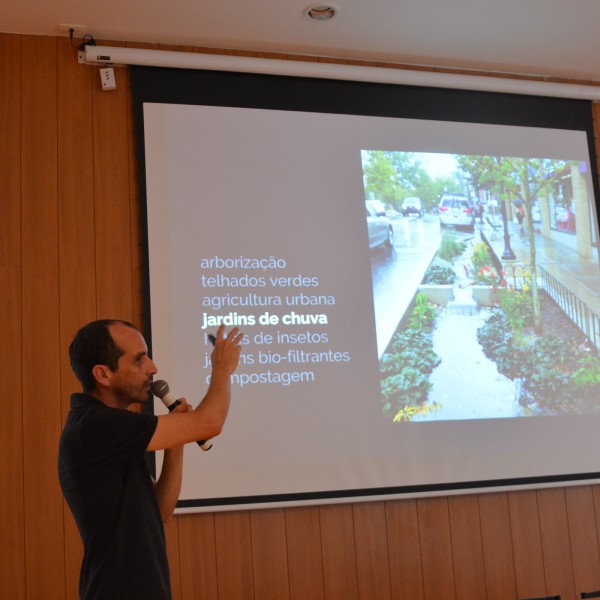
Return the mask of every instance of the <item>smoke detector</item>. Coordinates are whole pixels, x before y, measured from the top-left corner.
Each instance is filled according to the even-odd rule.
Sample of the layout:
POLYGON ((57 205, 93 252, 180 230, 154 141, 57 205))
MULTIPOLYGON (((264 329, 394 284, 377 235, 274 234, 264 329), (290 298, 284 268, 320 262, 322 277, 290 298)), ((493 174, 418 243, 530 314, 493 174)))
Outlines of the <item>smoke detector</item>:
POLYGON ((338 13, 338 9, 331 5, 310 5, 304 12, 305 16, 310 20, 321 21, 331 20, 338 13))

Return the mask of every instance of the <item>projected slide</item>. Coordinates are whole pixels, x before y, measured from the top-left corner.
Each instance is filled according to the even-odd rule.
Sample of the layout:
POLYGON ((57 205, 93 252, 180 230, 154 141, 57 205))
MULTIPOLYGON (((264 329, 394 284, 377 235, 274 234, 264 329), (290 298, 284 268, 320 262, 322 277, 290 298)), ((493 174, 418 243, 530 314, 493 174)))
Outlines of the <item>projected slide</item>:
POLYGON ((230 107, 144 103, 144 125, 152 353, 162 379, 196 406, 209 382, 211 345, 207 336, 223 323, 246 333, 241 363, 233 378, 233 397, 229 420, 210 453, 200 453, 193 444, 186 451, 182 508, 239 506, 390 495, 412 489, 450 489, 456 483, 600 472, 600 460, 593 444, 598 426, 598 301, 586 289, 566 291, 563 271, 585 273, 589 290, 598 289, 597 225, 586 133, 575 131, 230 107), (582 298, 587 302, 582 325, 569 312, 582 298), (557 452, 556 439, 567 435, 569 452, 557 452))
POLYGON ((519 157, 479 156, 381 151, 363 151, 363 170, 367 197, 367 217, 371 247, 379 246, 382 251, 371 255, 383 409, 394 421, 495 418, 543 415, 592 414, 600 413, 598 335, 593 322, 585 322, 584 311, 574 320, 574 301, 597 306, 594 290, 600 290, 600 276, 593 224, 595 212, 586 162, 519 157), (589 292, 582 288, 567 295, 555 288, 574 282, 572 270, 584 270, 589 292))

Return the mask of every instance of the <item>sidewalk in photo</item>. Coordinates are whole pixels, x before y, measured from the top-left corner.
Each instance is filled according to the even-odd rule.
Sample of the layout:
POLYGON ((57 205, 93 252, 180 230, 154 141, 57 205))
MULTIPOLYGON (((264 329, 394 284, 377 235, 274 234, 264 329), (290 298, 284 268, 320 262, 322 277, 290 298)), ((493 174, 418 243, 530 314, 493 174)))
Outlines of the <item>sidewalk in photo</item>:
POLYGON ((438 404, 439 408, 422 416, 415 416, 413 421, 426 421, 468 419, 506 418, 521 415, 520 407, 515 396, 514 382, 498 372, 496 365, 485 356, 477 338, 477 329, 483 325, 489 313, 483 309, 479 314, 468 316, 449 314, 447 310, 438 319, 433 339, 433 349, 442 359, 441 363, 432 373, 430 379, 432 387, 428 395, 427 405, 438 404))
MULTIPOLYGON (((600 271, 597 248, 593 249, 593 259, 583 259, 578 256, 575 250, 559 242, 545 239, 540 234, 535 234, 536 264, 545 270, 586 304, 591 310, 600 315, 600 271)), ((482 227, 478 223, 476 231, 481 228, 497 256, 506 265, 515 264, 530 265, 530 248, 527 230, 520 232, 517 224, 509 222, 508 227, 509 236, 508 247, 514 254, 517 259, 510 261, 502 260, 502 256, 507 248, 501 223, 495 231, 487 222, 482 227)))

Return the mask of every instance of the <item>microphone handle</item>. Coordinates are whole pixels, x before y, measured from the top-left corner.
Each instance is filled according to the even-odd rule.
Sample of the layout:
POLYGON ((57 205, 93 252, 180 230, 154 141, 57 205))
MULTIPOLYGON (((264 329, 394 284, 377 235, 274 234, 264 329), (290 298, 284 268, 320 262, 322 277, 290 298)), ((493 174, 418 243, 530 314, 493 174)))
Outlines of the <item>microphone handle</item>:
MULTIPOLYGON (((207 451, 211 449, 213 444, 211 440, 198 440, 196 442, 203 451, 207 451)), ((167 406, 167 409, 171 412, 181 403, 177 400, 167 406)))

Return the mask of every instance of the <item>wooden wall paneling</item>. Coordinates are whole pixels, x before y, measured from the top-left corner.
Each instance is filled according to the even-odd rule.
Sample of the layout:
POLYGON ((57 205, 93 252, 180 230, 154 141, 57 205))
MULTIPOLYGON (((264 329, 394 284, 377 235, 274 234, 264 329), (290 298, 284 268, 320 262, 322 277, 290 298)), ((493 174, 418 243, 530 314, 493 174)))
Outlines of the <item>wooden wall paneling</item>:
POLYGON ((560 595, 564 598, 576 597, 569 531, 565 493, 564 488, 538 490, 538 503, 547 594, 560 595))
MULTIPOLYGON (((0 272, 4 283, 0 296, 7 354, 4 363, 15 396, 24 398, 7 412, 0 428, 0 448, 9 459, 7 472, 0 470, 0 482, 10 477, 10 493, 0 500, 0 526, 3 538, 0 598, 74 598, 73 568, 79 551, 68 515, 63 526, 63 504, 56 476, 56 445, 66 410, 65 391, 75 384, 67 367, 65 343, 79 323, 98 316, 120 316, 141 324, 139 232, 131 105, 127 70, 116 69, 118 88, 115 92, 101 92, 97 67, 70 64, 66 40, 0 34, 0 98, 2 213, 0 248, 0 272), (88 187, 93 171, 93 191, 75 202, 77 187, 88 187), (80 143, 80 155, 75 150, 75 137, 80 143), (77 209, 79 224, 71 220, 77 209)), ((378 561, 368 562, 357 545, 367 538, 368 507, 346 505, 284 510, 290 600, 296 600, 303 589, 312 600, 364 597, 363 584, 378 561), (306 564, 292 559, 309 553, 316 544, 319 548, 306 564)), ((167 528, 170 555, 175 554, 174 593, 182 598, 213 597, 221 600, 255 598, 263 584, 254 582, 252 543, 256 551, 270 535, 249 512, 181 515, 167 528)), ((539 495, 539 512, 535 492, 480 495, 479 506, 488 600, 514 597, 509 588, 518 584, 519 595, 536 595, 549 579, 547 571, 560 555, 547 556, 547 539, 564 535, 564 512, 555 496, 539 495), (513 575, 510 571, 511 551, 514 556, 513 575), (547 527, 551 516, 560 521, 547 527)), ((456 549, 457 513, 453 505, 448 516, 448 499, 389 502, 385 504, 392 598, 429 600, 438 589, 445 600, 456 596, 454 582, 463 591, 460 559, 455 565, 448 549, 456 549), (434 544, 440 544, 441 563, 435 564, 434 544)), ((587 489, 567 488, 565 496, 576 593, 588 583, 595 590, 598 556, 600 493, 597 486, 587 489)), ((593 105, 597 152, 599 148, 600 105, 593 105)), ((277 517, 277 535, 281 541, 281 517, 277 517)), ((380 530, 381 512, 372 513, 380 530)), ((470 544, 477 532, 468 531, 470 544)))
POLYGON ((517 597, 516 583, 508 501, 507 493, 486 493, 478 496, 484 565, 486 580, 487 600, 504 600, 517 597))
POLYGON ((23 425, 25 488, 25 541, 27 580, 27 599, 65 599, 63 503, 57 476, 57 447, 62 424, 60 385, 57 189, 57 43, 55 38, 27 35, 23 40, 23 106, 21 159, 22 163, 22 262, 23 350, 23 392, 22 403, 25 408, 23 425))
POLYGON ((24 599, 26 586, 24 535, 23 417, 21 348, 21 211, 20 185, 21 127, 21 36, 0 34, 0 165, 0 190, 0 282, 0 328, 3 338, 0 348, 0 359, 3 369, 4 390, 7 398, 15 398, 16 402, 8 402, 0 420, 0 453, 3 458, 0 464, 0 485, 5 492, 0 495, 0 530, 3 542, 0 546, 0 562, 2 569, 0 580, 0 598, 24 599))
POLYGON ((546 595, 546 589, 543 556, 537 499, 537 494, 535 490, 509 492, 509 507, 517 589, 518 597, 532 597, 546 595))
POLYGON ((255 598, 262 600, 289 600, 290 596, 289 589, 285 519, 284 509, 263 509, 250 512, 254 590, 255 598))
POLYGON ((217 574, 215 519, 214 513, 183 514, 177 516, 179 551, 179 573, 172 569, 171 578, 179 578, 181 600, 193 599, 212 600, 219 600, 219 592, 217 574))
POLYGON ((387 525, 385 507, 384 502, 362 502, 353 504, 353 512, 354 530, 359 598, 364 599, 371 598, 379 600, 391 600, 390 558, 387 539, 387 525))
POLYGON ((169 522, 164 525, 166 541, 167 554, 171 578, 171 587, 173 600, 181 600, 181 576, 182 572, 180 566, 180 552, 178 534, 178 527, 177 518, 173 517, 169 522))
POLYGON ((252 546, 249 511, 235 511, 215 513, 215 530, 219 600, 262 600, 255 597, 254 591, 252 546))
POLYGON ((156 48, 165 51, 173 51, 193 53, 195 49, 195 47, 191 45, 181 45, 169 44, 159 43, 156 48))
POLYGON ((304 600, 308 598, 312 600, 324 600, 324 582, 319 513, 319 508, 314 506, 291 508, 285 509, 288 573, 290 589, 290 600, 304 600))
POLYGON ((598 512, 598 505, 595 501, 595 495, 598 490, 596 486, 578 486, 564 488, 566 503, 566 525, 569 531, 572 567, 574 575, 574 581, 576 597, 580 596, 581 592, 587 591, 600 590, 600 548, 597 534, 598 512))
POLYGON ((130 91, 122 80, 122 70, 116 73, 117 89, 106 91, 101 89, 98 67, 89 66, 94 82, 93 88, 94 156, 95 231, 97 266, 97 302, 98 318, 118 318, 134 321, 134 308, 132 276, 132 252, 130 198, 130 136, 128 111, 130 91))
POLYGON ((352 504, 343 504, 341 505, 324 505, 319 507, 322 548, 325 595, 326 600, 358 600, 358 592, 356 558, 352 509, 352 504))
POLYGON ((409 500, 386 501, 387 542, 390 560, 390 578, 393 599, 424 600, 423 574, 422 570, 419 525, 416 500, 409 500))
POLYGON ((424 585, 424 600, 437 600, 441 598, 452 600, 456 600, 454 570, 448 504, 448 499, 444 497, 419 499, 417 504, 424 585))
MULTIPOLYGON (((82 326, 96 317, 95 261, 94 232, 93 157, 92 85, 91 70, 77 63, 77 50, 71 46, 70 40, 65 38, 58 41, 58 224, 59 248, 61 400, 63 424, 66 419, 69 409, 71 393, 82 389, 70 367, 68 348, 75 333, 82 326)), ((65 526, 65 570, 66 600, 75 600, 79 598, 79 575, 83 552, 80 536, 68 506, 64 502, 65 526)))
POLYGON ((221 55, 225 55, 226 53, 225 49, 220 48, 202 47, 195 46, 192 51, 196 53, 211 54, 221 55))
POLYGON ((480 517, 478 499, 476 495, 457 495, 449 498, 449 508, 450 526, 456 595, 457 600, 467 600, 471 599, 486 600, 487 596, 480 517))

